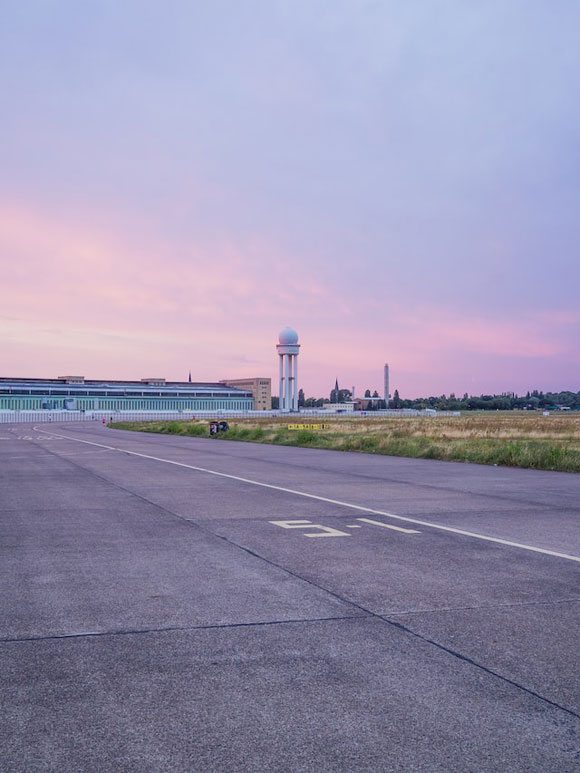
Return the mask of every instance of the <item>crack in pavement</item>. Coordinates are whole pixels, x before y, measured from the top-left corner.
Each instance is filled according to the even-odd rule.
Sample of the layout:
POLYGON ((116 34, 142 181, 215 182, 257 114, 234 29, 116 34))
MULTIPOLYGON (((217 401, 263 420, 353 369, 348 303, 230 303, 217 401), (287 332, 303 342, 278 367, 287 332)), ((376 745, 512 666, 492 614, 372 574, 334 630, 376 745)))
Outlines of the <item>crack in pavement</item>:
POLYGON ((84 631, 59 634, 33 635, 29 636, 6 638, 0 638, 0 644, 67 639, 76 639, 88 637, 100 637, 130 635, 140 635, 154 633, 164 633, 236 628, 272 626, 277 625, 328 622, 357 619, 364 619, 368 616, 360 615, 350 615, 346 616, 336 616, 316 618, 302 618, 283 620, 257 621, 234 623, 213 623, 185 626, 174 626, 130 629, 116 629, 104 631, 84 631))

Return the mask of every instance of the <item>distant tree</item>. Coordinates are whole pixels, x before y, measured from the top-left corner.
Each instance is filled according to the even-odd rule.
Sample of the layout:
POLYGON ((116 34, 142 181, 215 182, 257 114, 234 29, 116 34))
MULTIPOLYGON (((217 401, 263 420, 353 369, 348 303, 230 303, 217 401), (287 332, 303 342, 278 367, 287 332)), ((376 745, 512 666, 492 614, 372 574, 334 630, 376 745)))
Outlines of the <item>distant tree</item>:
POLYGON ((351 391, 347 389, 340 389, 338 395, 338 401, 339 403, 343 403, 351 399, 351 391))
POLYGON ((378 392, 376 391, 378 390, 375 390, 372 395, 373 398, 378 398, 379 396, 378 392))
POLYGON ((299 389, 298 396, 298 406, 300 407, 304 407, 305 405, 305 397, 303 389, 299 389))
POLYGON ((279 407, 279 397, 275 396, 273 396, 271 397, 272 403, 272 409, 278 409, 279 407))
MULTIPOLYGON (((466 392, 461 399, 456 398, 454 394, 411 399, 401 399, 397 389, 390 401, 389 406, 395 408, 412 408, 417 409, 434 408, 438 410, 462 411, 473 410, 532 410, 544 408, 554 409, 560 406, 580 411, 580 392, 576 393, 570 391, 552 392, 544 393, 536 389, 521 397, 512 392, 508 392, 498 395, 491 395, 469 396, 466 392)), ((365 390, 365 399, 369 402, 366 410, 373 411, 385 407, 385 401, 379 398, 378 391, 374 391, 374 399, 370 400, 370 390, 365 390)), ((306 407, 322 407, 329 400, 322 398, 305 398, 301 389, 300 404, 306 407)), ((340 402, 344 402, 353 398, 350 390, 339 390, 337 395, 335 389, 331 394, 332 400, 340 402)), ((278 397, 272 397, 272 408, 278 408, 279 402, 278 397)))

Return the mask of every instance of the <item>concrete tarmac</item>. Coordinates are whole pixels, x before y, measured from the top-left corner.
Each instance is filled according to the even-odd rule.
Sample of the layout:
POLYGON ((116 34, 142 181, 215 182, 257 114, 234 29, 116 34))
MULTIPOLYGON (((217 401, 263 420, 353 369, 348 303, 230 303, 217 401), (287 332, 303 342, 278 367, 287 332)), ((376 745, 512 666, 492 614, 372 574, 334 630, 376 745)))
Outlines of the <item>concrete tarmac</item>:
POLYGON ((0 486, 1 556, 0 667, 2 682, 1 771, 580 771, 580 476, 576 475, 115 431, 97 423, 54 425, 0 425, 0 486))

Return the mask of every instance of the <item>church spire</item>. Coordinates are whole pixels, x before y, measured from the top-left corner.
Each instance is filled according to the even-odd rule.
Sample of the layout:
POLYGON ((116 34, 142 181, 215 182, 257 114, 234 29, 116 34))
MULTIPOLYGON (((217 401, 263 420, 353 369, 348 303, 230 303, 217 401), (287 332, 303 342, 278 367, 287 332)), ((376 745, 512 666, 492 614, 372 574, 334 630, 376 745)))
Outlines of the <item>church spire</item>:
POLYGON ((191 371, 189 371, 189 373, 188 382, 190 383, 192 382, 191 371))

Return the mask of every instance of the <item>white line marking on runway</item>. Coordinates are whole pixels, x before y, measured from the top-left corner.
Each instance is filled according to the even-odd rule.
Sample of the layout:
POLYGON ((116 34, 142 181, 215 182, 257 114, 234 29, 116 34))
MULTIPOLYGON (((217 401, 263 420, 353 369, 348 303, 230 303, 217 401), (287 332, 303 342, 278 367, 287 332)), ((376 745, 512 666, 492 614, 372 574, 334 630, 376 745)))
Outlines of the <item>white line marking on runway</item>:
POLYGON ((38 427, 34 427, 35 431, 43 432, 63 439, 95 446, 122 453, 189 469, 261 487, 279 491, 348 508, 354 510, 390 518, 434 529, 520 549, 569 560, 580 563, 580 557, 499 538, 480 534, 452 527, 420 520, 324 497, 317 495, 257 481, 188 464, 94 442, 55 434, 46 432, 38 427))
POLYGON ((89 451, 74 453, 60 453, 59 456, 65 458, 75 458, 79 456, 90 456, 101 455, 105 453, 105 449, 94 451, 89 451))
POLYGON ((412 529, 407 529, 382 522, 377 521, 365 518, 359 518, 356 520, 366 523, 383 527, 406 533, 410 534, 415 533, 420 533, 420 531, 412 529))

